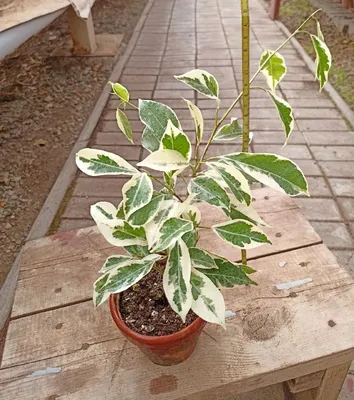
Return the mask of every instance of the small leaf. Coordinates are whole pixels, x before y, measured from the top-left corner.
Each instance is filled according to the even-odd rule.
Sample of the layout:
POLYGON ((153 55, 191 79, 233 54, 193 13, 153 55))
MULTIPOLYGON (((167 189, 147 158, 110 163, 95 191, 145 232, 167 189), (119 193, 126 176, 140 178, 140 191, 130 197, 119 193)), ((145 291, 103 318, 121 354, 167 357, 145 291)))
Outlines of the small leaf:
POLYGON ((186 168, 189 164, 187 160, 178 152, 174 150, 159 150, 152 153, 137 165, 149 168, 154 170, 167 172, 181 169, 186 168))
POLYGON ((131 261, 133 259, 129 256, 123 255, 114 255, 109 257, 108 257, 99 272, 101 273, 105 273, 113 269, 114 268, 118 268, 124 265, 126 265, 126 263, 131 261))
POLYGON ((314 35, 311 36, 312 41, 316 55, 316 78, 320 84, 320 92, 328 81, 328 75, 332 65, 332 56, 329 49, 325 43, 321 39, 314 35))
POLYGON ((179 153, 188 161, 190 160, 192 151, 192 146, 189 139, 186 134, 179 129, 175 127, 171 121, 169 121, 165 132, 161 140, 160 150, 164 149, 177 151, 179 153))
POLYGON ((116 117, 117 123, 119 128, 130 142, 134 145, 133 138, 133 134, 131 125, 128 119, 124 113, 124 112, 119 109, 117 109, 116 113, 116 117))
POLYGON ((124 249, 127 253, 134 257, 139 258, 143 258, 148 255, 150 254, 147 246, 133 245, 129 245, 131 246, 125 246, 124 249))
POLYGON ((183 219, 189 220, 192 221, 195 226, 201 223, 201 213, 198 207, 197 207, 193 205, 186 205, 181 215, 183 219))
POLYGON ((146 125, 142 137, 142 146, 151 152, 157 151, 160 147, 161 139, 165 132, 169 121, 171 121, 176 128, 180 128, 179 120, 173 110, 168 106, 161 103, 149 100, 139 100, 139 115, 142 122, 146 125))
POLYGON ((116 217, 117 211, 116 207, 112 204, 108 202, 99 202, 97 203, 96 203, 90 207, 90 213, 92 217, 96 223, 105 223, 109 225, 116 223, 117 218, 116 217))
POLYGON ((192 296, 190 282, 191 270, 191 266, 188 249, 183 241, 178 241, 171 250, 167 262, 163 277, 163 286, 165 294, 172 309, 179 314, 183 321, 185 322, 187 313, 190 309, 192 302, 192 296))
POLYGON ((109 243, 114 246, 118 246, 120 247, 124 246, 137 245, 146 245, 146 240, 144 228, 140 227, 135 229, 126 222, 122 220, 115 220, 115 226, 110 226, 105 222, 98 222, 96 221, 98 229, 107 241, 109 243))
POLYGON ((239 168, 244 172, 265 185, 285 193, 291 196, 295 196, 301 194, 301 193, 308 194, 308 187, 306 179, 298 166, 290 160, 274 154, 260 153, 254 154, 253 153, 235 153, 224 156, 221 159, 239 168))
POLYGON ((160 230, 156 245, 152 251, 153 253, 157 253, 162 251, 175 244, 185 233, 189 232, 193 229, 193 225, 190 221, 186 221, 178 218, 173 217, 164 222, 160 230))
POLYGON ((278 53, 273 54, 273 51, 267 50, 261 55, 260 62, 260 66, 262 66, 269 56, 273 55, 266 63, 262 69, 262 72, 266 78, 267 83, 271 90, 274 92, 277 85, 283 78, 285 75, 287 70, 284 58, 278 53))
POLYGON ((233 119, 232 119, 230 124, 223 125, 223 126, 219 128, 214 138, 214 140, 226 141, 230 140, 234 140, 240 138, 242 138, 243 132, 242 128, 238 122, 237 118, 233 119))
POLYGON ((283 126, 285 131, 286 138, 286 142, 287 142, 293 129, 294 125, 294 118, 292 109, 288 102, 278 96, 267 90, 268 91, 266 91, 272 100, 276 107, 283 126))
POLYGON ((192 305, 192 309, 199 317, 208 322, 219 324, 225 328, 225 304, 224 299, 220 291, 210 279, 206 275, 199 271, 194 269, 191 274, 191 284, 193 300, 192 305))
POLYGON ((246 266, 236 264, 222 258, 218 258, 214 260, 218 268, 212 269, 203 269, 203 273, 210 278, 215 285, 230 288, 234 287, 234 285, 255 284, 255 282, 251 280, 243 269, 246 266))
POLYGON ((195 247, 197 243, 199 238, 198 233, 196 230, 192 230, 192 231, 185 233, 182 237, 182 239, 187 246, 188 248, 195 247))
POLYGON ((221 163, 212 163, 207 164, 218 173, 223 180, 239 202, 243 202, 250 206, 251 200, 251 191, 247 180, 239 170, 234 166, 221 163))
POLYGON ((231 204, 231 209, 230 211, 224 210, 227 216, 228 215, 233 220, 237 219, 241 219, 246 220, 256 225, 267 226, 269 225, 263 221, 258 214, 253 208, 250 204, 250 207, 243 203, 240 203, 237 199, 232 196, 230 196, 231 204))
POLYGON ((321 28, 319 21, 316 18, 317 33, 317 37, 323 42, 324 42, 324 38, 321 28))
POLYGON ((92 176, 111 175, 131 175, 139 173, 139 171, 129 164, 129 163, 119 156, 115 154, 106 151, 86 148, 79 151, 76 155, 76 164, 80 170, 88 175, 92 176))
POLYGON ((250 249, 258 247, 265 243, 272 244, 267 237, 258 227, 251 223, 247 221, 243 220, 234 220, 232 221, 215 225, 212 228, 217 235, 222 239, 229 243, 235 247, 245 249, 250 249))
POLYGON ((190 195, 195 195, 194 199, 197 200, 205 201, 212 205, 229 209, 230 205, 230 200, 226 192, 213 178, 206 176, 200 176, 190 180, 188 187, 188 191, 190 195))
POLYGON ((111 84, 112 89, 115 95, 120 98, 123 102, 124 103, 129 102, 129 98, 130 98, 128 90, 122 85, 118 83, 109 82, 109 84, 111 84))
POLYGON ((175 76, 176 79, 186 84, 191 87, 195 90, 204 95, 210 98, 218 99, 219 93, 219 87, 218 83, 213 75, 204 70, 197 69, 189 71, 185 74, 179 76, 175 76))
POLYGON ((141 173, 143 174, 135 175, 123 186, 122 190, 124 205, 124 212, 127 219, 129 216, 146 205, 151 201, 153 193, 153 186, 151 180, 146 173, 141 173))
POLYGON ((165 197, 163 194, 157 194, 152 197, 150 202, 141 208, 131 214, 128 218, 128 222, 133 226, 141 226, 146 224, 151 221, 151 220, 156 214, 159 210, 161 204, 165 197))
POLYGON ((192 266, 195 268, 208 269, 217 268, 217 266, 215 262, 213 257, 216 257, 204 249, 198 248, 189 248, 190 258, 191 258, 192 266))
POLYGON ((204 128, 204 123, 203 116, 199 108, 194 104, 188 100, 184 99, 186 102, 190 111, 192 117, 194 121, 195 126, 197 143, 200 143, 202 139, 204 128))

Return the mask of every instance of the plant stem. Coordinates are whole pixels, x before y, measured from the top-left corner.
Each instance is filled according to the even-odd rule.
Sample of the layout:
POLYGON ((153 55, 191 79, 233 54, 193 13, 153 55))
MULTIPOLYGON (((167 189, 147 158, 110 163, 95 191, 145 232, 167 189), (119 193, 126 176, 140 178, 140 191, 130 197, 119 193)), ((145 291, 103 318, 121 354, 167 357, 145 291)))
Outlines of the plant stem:
POLYGON ((151 179, 159 183, 164 186, 167 190, 181 202, 183 202, 183 199, 182 199, 175 193, 173 189, 172 189, 164 182, 160 179, 154 176, 147 171, 143 169, 142 171, 146 172, 147 174, 150 178, 151 179))
MULTIPOLYGON (((250 30, 249 11, 249 7, 248 0, 241 0, 241 11, 242 39, 242 73, 243 95, 242 114, 243 120, 242 152, 248 152, 249 148, 250 117, 250 30)), ((241 251, 242 259, 242 264, 247 265, 247 254, 246 250, 242 249, 241 251)))

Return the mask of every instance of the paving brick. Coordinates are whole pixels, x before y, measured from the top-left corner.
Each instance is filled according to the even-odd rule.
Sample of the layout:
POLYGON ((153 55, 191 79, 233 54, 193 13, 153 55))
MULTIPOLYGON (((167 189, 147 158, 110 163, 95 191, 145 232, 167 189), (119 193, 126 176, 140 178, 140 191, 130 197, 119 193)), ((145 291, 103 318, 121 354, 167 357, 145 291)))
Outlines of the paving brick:
MULTIPOLYGON (((107 201, 117 206, 121 200, 118 198, 107 198, 109 197, 104 198, 102 197, 72 197, 69 201, 63 214, 63 218, 78 219, 91 219, 90 212, 90 206, 100 201, 107 201)), ((111 184, 114 184, 113 180, 111 184)))
MULTIPOLYGON (((308 187, 309 191, 311 197, 330 197, 332 194, 324 178, 322 177, 317 177, 307 176, 308 187)), ((304 171, 305 175, 306 177, 306 173, 304 171)))
POLYGON ((100 149, 103 150, 116 154, 128 161, 136 161, 140 160, 141 146, 129 145, 100 145, 100 149))
POLYGON ((315 159, 320 160, 329 160, 340 161, 344 160, 353 161, 354 159, 354 147, 348 146, 311 146, 311 149, 314 155, 315 159))
MULTIPOLYGON (((301 101, 303 99, 312 99, 314 107, 317 103, 319 103, 324 100, 322 99, 327 99, 327 96, 323 92, 319 93, 317 89, 312 89, 314 90, 303 88, 301 90, 296 88, 295 89, 291 88, 283 88, 283 84, 282 86, 282 91, 291 104, 293 103, 293 99, 297 99, 301 101)), ((300 86, 304 86, 303 82, 300 86)), ((285 86, 289 86, 289 83, 288 85, 285 86)))
POLYGON ((94 221, 91 219, 67 219, 63 218, 61 221, 57 230, 59 232, 65 232, 82 228, 90 227, 95 225, 94 221))
POLYGON ((90 198, 88 197, 97 198, 115 198, 121 195, 121 191, 123 186, 129 179, 129 177, 125 178, 99 177, 86 177, 84 178, 78 178, 76 185, 73 191, 73 196, 83 197, 90 198))
MULTIPOLYGON (((284 132, 280 132, 253 131, 254 135, 253 143, 258 144, 276 144, 283 145, 285 141, 285 137, 284 132)), ((295 131, 291 135, 288 141, 288 145, 299 144, 306 144, 306 141, 302 133, 295 131)))
POLYGON ((336 178, 330 178, 329 181, 331 187, 335 194, 335 195, 340 196, 354 196, 354 179, 336 178))
POLYGON ((334 200, 332 199, 305 198, 294 198, 295 201, 299 206, 308 220, 313 221, 321 221, 325 220, 332 221, 340 221, 341 217, 338 210, 334 200))
MULTIPOLYGON (((103 132, 99 131, 95 133, 95 134, 92 141, 94 147, 98 147, 99 148, 103 145, 127 145, 130 143, 124 135, 123 133, 117 131, 113 132, 103 132)), ((141 142, 141 132, 138 132, 134 131, 133 136, 133 138, 134 144, 139 145, 141 142)))
POLYGON ((340 250, 332 250, 333 253, 337 259, 339 264, 340 265, 347 269, 348 271, 352 276, 354 279, 354 250, 350 251, 340 250))
POLYGON ((330 134, 327 132, 304 132, 304 135, 307 141, 310 145, 354 145, 354 132, 346 132, 336 131, 334 135, 330 134))
POLYGON ((157 90, 154 92, 153 99, 159 100, 166 99, 179 99, 182 97, 190 100, 194 100, 194 94, 193 90, 187 90, 174 90, 173 91, 169 90, 157 90))
POLYGON ((344 218, 349 221, 354 221, 354 198, 353 198, 347 197, 349 198, 338 198, 337 200, 339 204, 344 215, 344 218))
MULTIPOLYGON (((254 131, 283 131, 284 129, 282 124, 280 120, 278 119, 254 119, 250 122, 251 126, 251 130, 254 131)), ((294 126, 294 131, 298 130, 296 126, 294 126)))
POLYGON ((331 108, 335 107, 334 103, 329 99, 325 98, 318 98, 317 96, 314 98, 303 98, 302 95, 303 92, 301 92, 301 96, 296 98, 290 98, 288 95, 287 98, 290 104, 294 110, 301 107, 305 108, 331 108))
POLYGON ((341 119, 342 117, 340 113, 334 108, 294 108, 293 112, 296 119, 341 119))
POLYGON ((353 178, 354 176, 354 162, 350 161, 319 161, 318 163, 323 170, 325 175, 329 177, 349 177, 353 178))
POLYGON ((322 120, 314 119, 307 119, 309 120, 303 119, 305 120, 296 120, 300 130, 304 132, 307 131, 329 131, 335 134, 338 130, 343 131, 348 131, 347 123, 343 120, 320 119, 322 120))
POLYGON ((258 144, 254 145, 255 152, 262 153, 272 153, 276 154, 292 159, 310 159, 312 158, 307 146, 303 145, 288 145, 284 147, 278 145, 258 144))
POLYGON ((354 246, 354 242, 352 237, 348 229, 344 223, 334 222, 324 222, 312 221, 311 224, 329 248, 340 249, 352 248, 354 246))
MULTIPOLYGON (((101 120, 98 126, 99 131, 110 132, 119 132, 118 125, 117 127, 117 122, 113 120, 108 120, 110 121, 101 120)), ((144 128, 144 125, 139 121, 131 121, 131 124, 133 131, 142 132, 144 128)))

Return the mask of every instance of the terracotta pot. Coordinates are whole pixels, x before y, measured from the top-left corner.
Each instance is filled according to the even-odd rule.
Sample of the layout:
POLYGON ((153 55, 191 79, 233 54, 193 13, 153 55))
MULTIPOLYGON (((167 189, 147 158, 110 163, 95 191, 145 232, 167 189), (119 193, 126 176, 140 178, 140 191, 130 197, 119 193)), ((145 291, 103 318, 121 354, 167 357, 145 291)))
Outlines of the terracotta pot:
POLYGON ((184 361, 191 355, 195 348, 199 337, 206 323, 205 321, 198 317, 192 324, 178 332, 170 335, 162 336, 152 336, 142 335, 130 329, 123 320, 117 305, 118 304, 119 296, 115 294, 110 296, 110 310, 114 321, 125 337, 134 344, 155 364, 167 366, 178 364, 184 361))

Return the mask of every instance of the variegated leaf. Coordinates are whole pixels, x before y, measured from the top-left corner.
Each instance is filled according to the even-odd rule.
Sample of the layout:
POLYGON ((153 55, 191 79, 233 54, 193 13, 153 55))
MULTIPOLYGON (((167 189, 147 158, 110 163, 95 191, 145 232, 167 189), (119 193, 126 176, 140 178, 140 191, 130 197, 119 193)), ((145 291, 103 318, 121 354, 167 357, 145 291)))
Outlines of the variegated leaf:
POLYGON ((117 124, 119 128, 130 142, 134 145, 133 138, 133 134, 131 125, 125 113, 118 108, 116 112, 116 116, 117 124))
POLYGON ((179 240, 185 233, 190 232, 193 228, 192 222, 177 218, 172 217, 164 222, 160 229, 158 238, 155 246, 152 251, 153 253, 157 253, 162 251, 175 244, 177 240, 179 240))
POLYGON ((219 324, 225 328, 225 304, 224 299, 220 291, 208 277, 200 271, 193 269, 191 275, 191 288, 193 300, 191 308, 199 317, 208 322, 219 324))
POLYGON ((231 205, 231 211, 224 210, 227 215, 233 220, 237 219, 241 219, 246 220, 256 225, 269 226, 266 222, 265 223, 251 205, 249 206, 243 203, 240 203, 234 196, 230 195, 231 205))
POLYGON ((111 203, 102 201, 102 202, 95 203, 95 204, 90 207, 90 212, 91 216, 96 223, 96 224, 101 223, 103 223, 109 226, 114 226, 119 218, 116 217, 117 213, 117 211, 116 207, 112 204, 111 203))
POLYGON ((271 244, 271 243, 265 234, 255 225, 250 222, 243 220, 233 220, 228 222, 219 224, 212 227, 213 231, 222 239, 229 243, 235 247, 243 249, 250 249, 258 247, 264 244, 271 244))
POLYGON ((194 205, 186 205, 181 215, 184 219, 192 221, 194 225, 196 225, 200 224, 201 220, 201 213, 198 207, 194 205))
POLYGON ((94 302, 96 307, 100 305, 108 296, 105 295, 108 293, 120 293, 132 286, 150 272, 155 262, 162 258, 160 255, 152 254, 140 260, 133 260, 125 265, 115 269, 111 270, 102 277, 97 280, 94 284, 94 302))
POLYGON ((278 83, 282 80, 285 75, 287 70, 284 58, 278 53, 273 54, 273 51, 267 50, 261 55, 260 62, 261 67, 265 62, 267 63, 263 66, 261 71, 264 75, 266 79, 268 85, 273 92, 274 92, 278 83), (266 62, 266 61, 272 54, 272 57, 266 62))
POLYGON ((222 163, 210 163, 209 166, 216 171, 239 202, 243 202, 250 206, 251 200, 251 191, 247 180, 241 172, 234 166, 222 163))
POLYGON ((101 150, 93 149, 86 148, 79 151, 76 155, 76 163, 79 169, 83 172, 90 176, 113 175, 132 175, 140 172, 118 155, 105 151, 101 150))
POLYGON ((256 271, 246 265, 236 264, 222 258, 216 258, 215 261, 217 268, 209 269, 203 269, 202 272, 208 277, 209 277, 214 284, 219 287, 221 286, 231 288, 235 285, 257 284, 247 276, 247 270, 251 273, 256 271))
POLYGON ((110 83, 114 94, 121 99, 123 103, 129 102, 130 97, 129 94, 128 90, 122 85, 118 83, 109 82, 109 85, 110 83))
POLYGON ((154 170, 167 172, 169 171, 173 171, 185 168, 189 165, 188 161, 178 152, 174 150, 169 150, 163 149, 165 150, 159 150, 154 152, 147 156, 144 160, 137 164, 139 166, 146 167, 154 170))
POLYGON ((180 126, 179 120, 173 110, 168 106, 161 103, 149 100, 139 100, 139 115, 142 122, 146 125, 142 137, 142 145, 151 152, 157 151, 160 147, 161 139, 165 132, 167 127, 168 121, 171 121, 178 129, 180 126))
POLYGON ((116 217, 118 219, 123 219, 123 220, 125 219, 124 206, 124 201, 122 200, 118 206, 117 208, 116 217))
POLYGON ((311 35, 313 45, 316 55, 316 78, 320 84, 320 92, 328 81, 328 75, 332 65, 332 56, 329 49, 324 41, 315 35, 311 35))
POLYGON ((201 176, 191 179, 188 187, 188 191, 190 195, 195 195, 194 199, 208 202, 210 204, 215 206, 224 208, 229 209, 230 205, 230 200, 226 192, 213 178, 206 176, 201 176))
POLYGON ((191 269, 191 264, 188 249, 185 243, 181 240, 178 240, 170 251, 163 277, 163 287, 166 296, 172 309, 179 314, 184 323, 192 302, 192 296, 190 283, 191 269))
POLYGON ((141 208, 131 214, 128 218, 128 222, 133 226, 141 226, 146 224, 150 222, 152 218, 156 215, 160 208, 160 206, 163 201, 165 197, 164 194, 157 193, 153 195, 153 196, 150 202, 141 208))
POLYGON ((200 143, 202 139, 204 128, 204 121, 202 113, 200 109, 194 104, 188 100, 184 99, 186 102, 190 111, 192 117, 194 121, 195 126, 197 143, 200 143))
POLYGON ((126 222, 121 220, 115 220, 115 226, 113 227, 101 222, 97 223, 97 226, 100 232, 108 242, 112 245, 121 247, 125 246, 136 245, 146 245, 146 241, 145 230, 141 227, 135 228, 130 225, 126 222))
POLYGON ((112 255, 106 259, 103 266, 102 267, 99 272, 101 273, 105 273, 115 268, 118 268, 125 265, 132 260, 132 257, 125 255, 112 255))
POLYGON ((176 79, 186 84, 191 87, 195 90, 204 95, 210 98, 218 99, 219 93, 219 87, 218 83, 213 75, 204 70, 199 69, 195 69, 188 72, 182 75, 175 76, 176 79))
POLYGON ((146 173, 141 173, 143 174, 135 175, 122 187, 122 192, 124 204, 124 212, 127 219, 136 211, 140 209, 146 205, 151 201, 153 193, 153 185, 151 180, 146 173))
POLYGON ((244 153, 235 153, 224 156, 221 159, 237 167, 253 178, 267 186, 286 193, 291 196, 295 196, 303 193, 308 195, 308 187, 306 179, 298 166, 290 160, 278 155, 263 153, 251 154, 253 153, 244 153))
POLYGON ((188 161, 190 160, 192 152, 192 146, 190 141, 186 134, 179 129, 175 127, 171 121, 169 121, 165 132, 161 140, 160 150, 164 149, 177 151, 179 153, 188 161))
POLYGON ((294 125, 294 118, 292 109, 288 102, 283 99, 280 97, 267 90, 266 92, 267 92, 276 107, 284 129, 286 137, 286 142, 287 142, 293 129, 294 125))
POLYGON ((215 255, 213 255, 207 251, 203 249, 194 247, 196 248, 189 248, 190 258, 191 258, 192 266, 195 268, 208 269, 217 268, 217 266, 214 260, 215 255))
POLYGON ((226 141, 231 140, 236 140, 234 139, 242 138, 243 131, 236 117, 232 119, 230 124, 223 125, 223 126, 219 128, 214 138, 214 140, 226 141))
POLYGON ((319 21, 316 19, 317 35, 317 36, 320 40, 324 42, 324 38, 321 28, 319 21))
POLYGON ((195 247, 197 244, 199 237, 197 230, 193 229, 192 231, 185 233, 182 237, 182 239, 187 246, 188 248, 195 247))
POLYGON ((171 199, 169 200, 163 200, 158 211, 151 221, 145 225, 146 235, 149 248, 153 247, 158 239, 160 229, 164 222, 172 217, 176 217, 176 212, 180 204, 175 200, 171 199))
POLYGON ((127 253, 136 258, 143 258, 148 255, 150 254, 149 251, 148 246, 135 245, 131 245, 129 246, 125 246, 124 249, 127 253))

